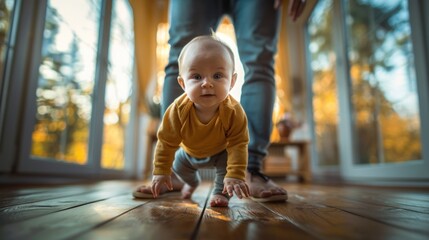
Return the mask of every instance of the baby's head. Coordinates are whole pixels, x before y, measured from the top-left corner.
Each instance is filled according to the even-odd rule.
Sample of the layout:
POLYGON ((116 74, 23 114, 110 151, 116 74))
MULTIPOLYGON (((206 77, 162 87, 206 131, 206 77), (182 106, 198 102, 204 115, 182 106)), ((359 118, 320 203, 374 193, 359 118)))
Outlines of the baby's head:
POLYGON ((215 107, 228 96, 230 89, 234 86, 237 76, 234 70, 234 55, 231 48, 213 35, 211 36, 199 36, 190 41, 182 50, 178 59, 179 71, 178 82, 197 107, 215 107))
POLYGON ((186 54, 188 54, 188 48, 190 48, 190 46, 195 44, 200 47, 204 50, 204 47, 219 47, 223 49, 224 50, 219 52, 219 55, 227 53, 231 61, 232 70, 234 73, 235 69, 234 70, 235 66, 234 54, 230 47, 216 36, 213 32, 212 35, 205 35, 199 36, 194 38, 184 46, 180 53, 178 60, 179 74, 180 75, 183 69, 183 59, 186 54))

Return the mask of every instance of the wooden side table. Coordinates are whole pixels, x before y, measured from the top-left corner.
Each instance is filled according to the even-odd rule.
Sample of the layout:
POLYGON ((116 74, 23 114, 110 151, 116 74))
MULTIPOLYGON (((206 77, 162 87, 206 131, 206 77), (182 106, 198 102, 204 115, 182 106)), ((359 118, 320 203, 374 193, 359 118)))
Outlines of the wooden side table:
POLYGON ((288 175, 289 174, 298 176, 298 182, 307 182, 311 181, 311 175, 309 159, 307 150, 309 142, 304 140, 299 140, 295 141, 295 140, 290 141, 286 139, 279 140, 281 141, 271 143, 268 149, 268 155, 267 157, 275 155, 277 157, 282 157, 286 162, 287 158, 284 149, 290 147, 294 147, 298 149, 298 169, 296 170, 289 171, 284 174, 288 175))

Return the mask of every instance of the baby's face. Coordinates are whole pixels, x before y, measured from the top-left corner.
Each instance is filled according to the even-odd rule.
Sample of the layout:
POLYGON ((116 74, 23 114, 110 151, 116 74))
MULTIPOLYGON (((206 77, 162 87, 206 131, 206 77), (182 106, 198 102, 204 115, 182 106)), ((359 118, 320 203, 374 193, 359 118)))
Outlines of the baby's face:
POLYGON ((217 108, 222 101, 227 97, 230 90, 233 86, 235 84, 236 74, 233 74, 233 62, 227 50, 224 46, 212 40, 200 40, 189 45, 183 57, 180 72, 181 73, 178 79, 179 83, 185 91, 188 96, 197 108, 217 108))

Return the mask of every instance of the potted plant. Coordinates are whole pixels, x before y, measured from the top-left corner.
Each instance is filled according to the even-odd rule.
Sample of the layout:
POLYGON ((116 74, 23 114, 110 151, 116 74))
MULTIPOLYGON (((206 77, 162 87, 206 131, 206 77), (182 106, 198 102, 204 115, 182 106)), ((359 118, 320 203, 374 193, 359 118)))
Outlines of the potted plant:
POLYGON ((285 139, 289 139, 289 138, 291 134, 294 129, 300 127, 302 124, 294 120, 292 116, 289 112, 285 113, 284 113, 280 119, 276 124, 276 127, 281 138, 285 139))

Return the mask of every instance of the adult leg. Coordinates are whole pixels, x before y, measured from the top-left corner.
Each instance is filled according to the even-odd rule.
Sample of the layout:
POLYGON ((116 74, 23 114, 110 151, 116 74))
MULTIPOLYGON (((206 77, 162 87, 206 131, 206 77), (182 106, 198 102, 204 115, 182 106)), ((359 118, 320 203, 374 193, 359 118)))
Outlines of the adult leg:
POLYGON ((170 3, 169 15, 170 19, 169 39, 170 49, 168 63, 165 69, 165 79, 163 87, 161 109, 161 115, 163 115, 170 104, 179 96, 183 93, 183 91, 177 81, 177 78, 179 73, 177 61, 180 52, 185 45, 196 36, 203 35, 209 35, 211 32, 211 27, 214 31, 216 29, 223 14, 223 1, 181 0, 171 0, 170 3))
POLYGON ((249 146, 249 151, 248 172, 246 181, 249 186, 251 196, 258 198, 269 198, 275 195, 282 195, 283 199, 288 197, 286 191, 260 173, 263 160, 267 153, 267 148, 269 144, 272 127, 272 115, 276 92, 274 74, 274 57, 277 51, 278 32, 280 16, 280 9, 274 9, 274 1, 241 0, 237 0, 232 2, 231 14, 235 28, 237 39, 237 44, 240 56, 245 72, 245 77, 240 101, 247 115, 250 139, 249 146))

